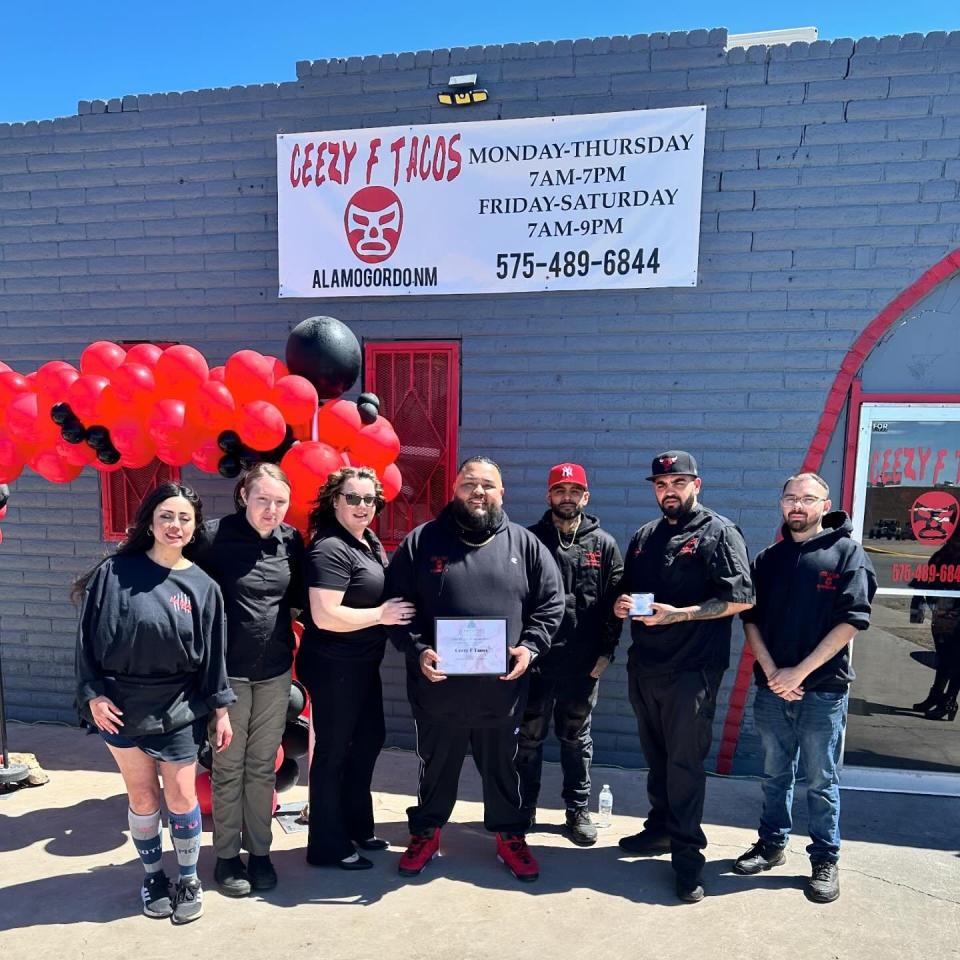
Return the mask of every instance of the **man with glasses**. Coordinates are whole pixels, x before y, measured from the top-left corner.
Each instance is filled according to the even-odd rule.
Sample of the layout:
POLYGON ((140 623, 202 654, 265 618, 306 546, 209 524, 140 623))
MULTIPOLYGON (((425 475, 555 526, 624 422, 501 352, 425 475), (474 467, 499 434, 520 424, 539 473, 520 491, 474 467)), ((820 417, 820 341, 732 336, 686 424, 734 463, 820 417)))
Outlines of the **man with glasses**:
POLYGON ((869 626, 871 602, 877 586, 873 568, 861 545, 851 538, 851 522, 843 512, 832 512, 827 483, 815 473, 802 473, 787 479, 780 501, 783 520, 782 539, 759 553, 752 567, 758 603, 742 615, 747 640, 756 658, 754 669, 758 689, 754 704, 754 719, 764 754, 763 802, 758 841, 735 861, 734 871, 749 876, 782 864, 792 825, 791 810, 798 762, 805 772, 812 874, 804 890, 808 899, 822 904, 839 898, 839 767, 847 712, 848 688, 854 676, 850 661, 850 645, 855 634, 869 626))
POLYGON ((642 832, 620 839, 620 848, 637 856, 671 852, 678 899, 691 904, 704 898, 702 875, 706 839, 701 826, 705 789, 704 761, 710 748, 717 695, 723 672, 729 664, 732 616, 753 606, 754 596, 745 544, 735 524, 697 502, 701 484, 695 457, 682 450, 670 450, 654 458, 649 478, 663 517, 641 527, 630 541, 614 611, 621 619, 630 616, 632 645, 628 655, 629 694, 637 719, 641 745, 649 767, 647 786, 651 808, 642 832))
POLYGON ((469 746, 483 783, 484 827, 496 835, 496 854, 519 881, 534 881, 540 869, 524 838, 528 820, 524 813, 516 764, 517 738, 527 687, 527 670, 536 657, 546 652, 563 616, 564 594, 559 571, 548 551, 530 531, 509 521, 502 509, 504 489, 499 467, 489 457, 469 457, 458 470, 451 501, 435 519, 414 529, 398 548, 388 569, 384 595, 410 601, 417 608, 412 621, 391 628, 392 640, 407 660, 407 691, 415 720, 420 773, 416 805, 407 809, 411 838, 398 866, 401 876, 417 876, 439 851, 441 831, 453 811, 463 759, 469 746), (438 653, 438 623, 455 641, 438 653), (481 647, 500 655, 485 664, 481 647))

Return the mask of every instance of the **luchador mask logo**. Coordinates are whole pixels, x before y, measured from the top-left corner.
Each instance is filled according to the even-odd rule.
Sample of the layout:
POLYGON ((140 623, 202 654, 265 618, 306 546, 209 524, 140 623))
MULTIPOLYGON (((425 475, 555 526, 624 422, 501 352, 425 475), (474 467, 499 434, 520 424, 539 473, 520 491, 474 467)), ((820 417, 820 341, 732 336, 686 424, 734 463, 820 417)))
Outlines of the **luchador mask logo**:
POLYGON ((957 501, 951 494, 938 490, 924 492, 914 502, 910 509, 911 526, 917 541, 938 544, 943 543, 949 539, 957 526, 960 507, 957 501))
POLYGON ((396 250, 402 229, 403 217, 402 205, 396 193, 387 187, 379 186, 367 186, 355 193, 348 203, 345 211, 344 222, 348 242, 356 257, 366 263, 379 263, 388 259, 396 250))

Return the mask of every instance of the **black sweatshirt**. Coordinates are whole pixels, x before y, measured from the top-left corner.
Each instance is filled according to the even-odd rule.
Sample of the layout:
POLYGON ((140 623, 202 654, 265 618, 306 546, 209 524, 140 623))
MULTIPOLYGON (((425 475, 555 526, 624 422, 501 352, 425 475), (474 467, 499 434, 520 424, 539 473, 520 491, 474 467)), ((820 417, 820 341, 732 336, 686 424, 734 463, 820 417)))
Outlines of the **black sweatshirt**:
POLYGON ((526 692, 527 674, 509 683, 494 677, 453 677, 433 684, 420 671, 419 657, 423 650, 434 646, 434 617, 506 617, 508 646, 524 646, 536 654, 545 654, 564 614, 563 590, 557 566, 539 540, 529 531, 504 517, 490 542, 482 546, 470 546, 461 539, 463 533, 447 506, 436 519, 413 529, 396 551, 388 568, 384 596, 405 598, 417 607, 412 623, 390 627, 391 640, 407 659, 407 691, 415 718, 473 727, 490 726, 519 721, 526 692))
MULTIPOLYGON (((783 539, 760 552, 754 560, 753 568, 757 597, 756 606, 740 615, 743 621, 757 626, 765 645, 778 668, 793 667, 800 663, 836 625, 849 624, 861 631, 869 626, 872 599, 876 591, 877 581, 871 562, 860 544, 851 538, 852 524, 844 512, 836 511, 824 516, 822 533, 801 542, 794 541, 787 527, 783 527, 783 539)), ((854 678, 848 645, 809 675, 803 683, 804 690, 844 691, 854 678)), ((753 671, 759 687, 767 687, 766 676, 757 662, 753 671)))
POLYGON ((612 659, 622 631, 623 622, 613 614, 613 605, 623 570, 622 559, 615 539, 600 528, 598 518, 584 513, 571 543, 569 534, 561 535, 553 522, 552 512, 548 509, 539 521, 529 528, 551 553, 558 565, 565 592, 565 606, 564 617, 547 654, 538 659, 538 669, 547 676, 588 676, 600 655, 612 659))
POLYGON ((174 571, 153 562, 144 552, 111 556, 96 569, 87 587, 79 626, 76 656, 77 702, 83 716, 90 721, 89 700, 105 694, 123 711, 121 735, 134 736, 164 733, 179 728, 236 699, 227 679, 224 655, 225 634, 223 597, 216 583, 196 565, 174 571))
POLYGON ((290 608, 302 609, 306 602, 303 581, 304 546, 299 531, 282 523, 267 537, 263 537, 251 526, 242 511, 220 519, 206 522, 198 533, 196 545, 186 552, 221 588, 225 604, 227 637, 226 656, 228 676, 249 681, 268 680, 279 676, 291 668, 294 645, 290 608))
MULTIPOLYGON (((741 534, 733 522, 698 504, 692 511, 671 524, 665 518, 649 522, 635 533, 628 547, 623 578, 616 593, 652 593, 656 601, 679 607, 698 605, 707 600, 714 599, 732 603, 754 603, 754 593, 746 548, 741 534)), ((682 622, 649 627, 640 622, 631 621, 632 644, 628 656, 628 665, 646 675, 663 675, 683 670, 726 669, 729 664, 732 615, 715 619, 682 622)))

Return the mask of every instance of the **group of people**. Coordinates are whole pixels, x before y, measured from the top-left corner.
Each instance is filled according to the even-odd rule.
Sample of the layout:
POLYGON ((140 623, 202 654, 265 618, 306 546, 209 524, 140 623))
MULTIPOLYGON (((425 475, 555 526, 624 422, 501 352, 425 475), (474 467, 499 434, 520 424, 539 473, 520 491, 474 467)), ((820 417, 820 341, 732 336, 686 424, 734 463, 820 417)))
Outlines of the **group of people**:
POLYGON ((548 472, 545 514, 528 529, 510 521, 503 510, 504 484, 498 464, 480 455, 460 465, 449 505, 406 537, 389 561, 370 525, 385 502, 374 470, 346 466, 329 475, 309 516, 308 547, 285 519, 290 483, 276 465, 258 464, 237 484, 236 514, 204 523, 197 494, 179 483, 164 483, 145 498, 123 544, 74 585, 82 610, 77 651, 78 704, 107 744, 127 785, 130 833, 146 872, 140 891, 145 915, 186 923, 202 915, 202 889, 195 873, 202 825, 194 782, 197 752, 207 737, 212 746, 214 877, 222 893, 239 897, 277 885, 270 853, 274 761, 284 728, 295 649, 292 619, 304 622, 295 671, 310 694, 314 740, 309 777, 308 863, 357 871, 375 866, 366 854, 389 846, 376 832, 370 783, 385 737, 380 665, 388 638, 405 656, 419 767, 416 803, 408 809, 410 841, 398 864, 401 876, 417 876, 440 851, 441 833, 453 812, 463 760, 470 749, 483 783, 484 827, 495 835, 496 855, 519 881, 536 881, 540 869, 526 837, 536 826, 544 743, 552 723, 560 744, 566 835, 579 846, 595 844, 598 832, 589 812, 592 716, 602 675, 613 659, 624 620, 630 618, 629 691, 647 764, 650 811, 641 833, 620 839, 620 849, 631 855, 670 853, 680 901, 703 899, 705 769, 720 682, 729 663, 732 619, 740 613, 756 663, 756 723, 764 750, 763 808, 757 842, 733 864, 736 873, 754 874, 784 863, 798 759, 806 773, 812 869, 806 895, 823 903, 839 896, 839 761, 846 713, 852 637, 867 626, 876 578, 843 513, 832 513, 827 483, 811 472, 789 478, 782 491, 783 537, 751 562, 736 524, 700 504, 701 479, 694 456, 676 449, 654 457, 649 478, 662 516, 637 530, 622 560, 616 541, 586 509, 590 496, 586 470, 578 463, 559 463, 548 472), (500 668, 461 672, 441 652, 437 628, 473 628, 482 621, 504 645, 500 668), (161 792, 180 872, 174 889, 161 866, 161 792))

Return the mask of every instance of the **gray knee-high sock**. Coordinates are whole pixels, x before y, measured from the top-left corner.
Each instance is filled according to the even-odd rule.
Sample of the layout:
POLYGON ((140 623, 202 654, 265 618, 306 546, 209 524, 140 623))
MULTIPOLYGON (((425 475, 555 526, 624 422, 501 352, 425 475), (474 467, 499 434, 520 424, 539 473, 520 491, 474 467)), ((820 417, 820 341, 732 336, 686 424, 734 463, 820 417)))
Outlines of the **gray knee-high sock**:
POLYGON ((160 872, 162 868, 162 859, 161 817, 159 809, 152 813, 144 815, 137 814, 128 808, 128 821, 132 839, 147 874, 160 872))
POLYGON ((202 828, 202 818, 199 803, 193 810, 185 814, 169 813, 168 817, 170 834, 177 857, 181 876, 195 876, 197 872, 196 867, 199 856, 202 828))

